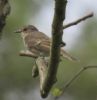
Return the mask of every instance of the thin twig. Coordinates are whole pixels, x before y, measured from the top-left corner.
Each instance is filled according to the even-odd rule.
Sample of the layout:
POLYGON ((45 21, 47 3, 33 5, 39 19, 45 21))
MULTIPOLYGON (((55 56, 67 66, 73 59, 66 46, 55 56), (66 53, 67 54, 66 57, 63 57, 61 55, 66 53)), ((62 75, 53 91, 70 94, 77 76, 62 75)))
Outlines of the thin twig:
POLYGON ((90 68, 97 68, 97 66, 84 66, 86 67, 82 67, 70 80, 66 83, 64 87, 60 88, 61 92, 62 91, 60 95, 60 96, 55 97, 55 100, 56 100, 61 96, 63 95, 66 90, 73 82, 74 81, 81 75, 81 73, 90 68))
POLYGON ((81 18, 80 18, 75 21, 71 22, 66 25, 63 26, 63 29, 65 29, 72 26, 76 25, 85 20, 89 18, 93 17, 93 13, 94 12, 90 13, 81 18))

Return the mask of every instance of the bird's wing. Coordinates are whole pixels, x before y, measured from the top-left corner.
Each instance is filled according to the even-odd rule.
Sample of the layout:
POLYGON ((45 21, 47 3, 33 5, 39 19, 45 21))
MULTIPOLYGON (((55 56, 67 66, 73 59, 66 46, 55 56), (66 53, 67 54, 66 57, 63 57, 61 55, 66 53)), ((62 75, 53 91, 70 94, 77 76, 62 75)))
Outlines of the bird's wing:
POLYGON ((35 47, 41 52, 46 52, 44 53, 49 54, 50 48, 50 44, 52 43, 48 40, 43 40, 45 39, 41 40, 40 43, 35 47))
POLYGON ((34 30, 33 37, 41 39, 48 40, 50 39, 47 35, 43 33, 38 31, 39 32, 35 31, 34 30))
POLYGON ((41 32, 36 33, 38 32, 35 33, 38 35, 35 35, 35 38, 37 42, 36 43, 37 47, 36 45, 37 49, 39 49, 40 51, 44 51, 48 53, 49 53, 51 42, 51 40, 48 36, 41 32), (37 44, 38 44, 38 45, 37 46, 37 44))

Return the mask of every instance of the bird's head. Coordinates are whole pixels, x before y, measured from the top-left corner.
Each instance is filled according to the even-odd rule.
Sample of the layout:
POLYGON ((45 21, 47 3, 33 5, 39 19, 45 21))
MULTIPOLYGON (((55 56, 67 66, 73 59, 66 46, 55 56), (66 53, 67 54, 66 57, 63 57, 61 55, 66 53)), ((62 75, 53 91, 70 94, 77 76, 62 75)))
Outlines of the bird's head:
POLYGON ((27 25, 29 26, 25 26, 20 29, 16 30, 15 33, 21 33, 26 34, 30 32, 37 31, 39 30, 34 26, 32 25, 27 25))

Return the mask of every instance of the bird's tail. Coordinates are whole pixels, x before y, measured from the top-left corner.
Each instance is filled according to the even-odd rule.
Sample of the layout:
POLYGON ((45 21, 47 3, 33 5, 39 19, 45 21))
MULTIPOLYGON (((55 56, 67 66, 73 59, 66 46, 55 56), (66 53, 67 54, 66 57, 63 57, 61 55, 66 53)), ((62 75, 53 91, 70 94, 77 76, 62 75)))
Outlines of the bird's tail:
POLYGON ((67 52, 62 49, 61 50, 61 56, 66 59, 70 61, 76 62, 80 61, 79 60, 71 55, 67 52))

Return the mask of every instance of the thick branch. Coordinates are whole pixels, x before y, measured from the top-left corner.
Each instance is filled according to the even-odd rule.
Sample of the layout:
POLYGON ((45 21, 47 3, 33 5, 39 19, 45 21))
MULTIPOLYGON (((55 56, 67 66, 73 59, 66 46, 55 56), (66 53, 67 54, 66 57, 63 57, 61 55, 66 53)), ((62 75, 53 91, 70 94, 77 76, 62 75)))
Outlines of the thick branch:
POLYGON ((65 29, 72 26, 76 25, 85 20, 89 18, 93 17, 93 13, 89 13, 91 14, 86 14, 88 15, 81 17, 83 18, 80 18, 75 21, 71 22, 66 25, 63 26, 63 29, 65 29))
POLYGON ((63 95, 63 94, 66 90, 73 82, 74 81, 79 77, 82 73, 83 72, 88 69, 91 68, 97 68, 97 66, 84 66, 86 67, 82 67, 70 80, 65 84, 65 86, 60 89, 62 91, 60 95, 60 96, 56 97, 55 96, 55 100, 56 100, 61 96, 63 95))
POLYGON ((50 53, 50 60, 47 73, 45 80, 44 79, 43 85, 41 91, 41 95, 43 98, 47 97, 47 96, 55 81, 57 71, 59 63, 60 57, 60 45, 62 40, 63 30, 63 22, 65 18, 65 12, 66 8, 67 0, 55 0, 55 10, 54 17, 52 25, 52 43, 50 53))
POLYGON ((7 16, 10 12, 10 6, 8 2, 8 0, 0 0, 0 35, 1 37, 1 32, 2 32, 4 25, 5 27, 6 19, 7 16))

